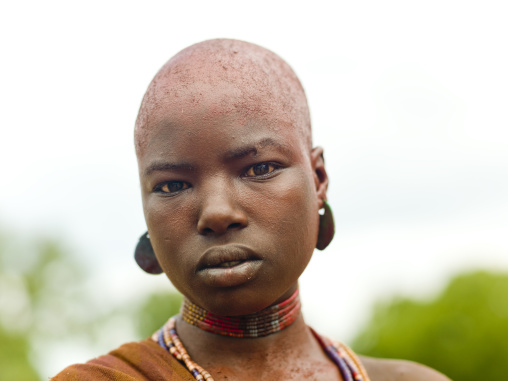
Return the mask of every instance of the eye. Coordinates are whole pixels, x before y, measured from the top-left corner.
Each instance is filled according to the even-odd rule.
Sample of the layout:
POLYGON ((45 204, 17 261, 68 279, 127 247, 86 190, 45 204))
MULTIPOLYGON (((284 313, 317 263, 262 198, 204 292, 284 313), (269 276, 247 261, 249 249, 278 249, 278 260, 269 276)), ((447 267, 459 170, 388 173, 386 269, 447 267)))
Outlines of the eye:
POLYGON ((259 163, 249 167, 244 176, 249 177, 256 177, 265 176, 270 174, 279 168, 277 165, 269 163, 259 163))
POLYGON ((158 185, 154 188, 154 191, 157 192, 165 194, 172 194, 190 188, 190 184, 187 183, 182 181, 168 181, 170 182, 165 182, 158 185))

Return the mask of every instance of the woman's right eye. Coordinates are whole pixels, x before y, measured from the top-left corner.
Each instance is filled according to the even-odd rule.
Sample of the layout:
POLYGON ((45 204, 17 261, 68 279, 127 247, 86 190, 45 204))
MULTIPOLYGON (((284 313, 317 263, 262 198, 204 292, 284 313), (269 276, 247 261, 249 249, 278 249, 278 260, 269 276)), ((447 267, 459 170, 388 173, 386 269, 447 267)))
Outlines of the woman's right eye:
POLYGON ((158 185, 154 188, 154 191, 157 192, 165 194, 172 194, 189 188, 191 184, 181 181, 168 181, 170 182, 165 182, 158 185))

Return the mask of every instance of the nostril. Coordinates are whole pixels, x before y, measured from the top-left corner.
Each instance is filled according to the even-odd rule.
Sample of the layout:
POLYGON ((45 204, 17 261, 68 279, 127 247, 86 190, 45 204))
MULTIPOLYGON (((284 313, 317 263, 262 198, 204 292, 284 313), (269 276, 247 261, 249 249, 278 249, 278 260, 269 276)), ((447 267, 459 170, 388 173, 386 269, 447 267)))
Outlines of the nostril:
POLYGON ((241 224, 239 223, 233 223, 229 225, 228 228, 229 229, 233 229, 242 227, 241 226, 241 224))
POLYGON ((203 233, 206 234, 210 234, 214 232, 211 228, 210 228, 207 227, 203 229, 203 233))

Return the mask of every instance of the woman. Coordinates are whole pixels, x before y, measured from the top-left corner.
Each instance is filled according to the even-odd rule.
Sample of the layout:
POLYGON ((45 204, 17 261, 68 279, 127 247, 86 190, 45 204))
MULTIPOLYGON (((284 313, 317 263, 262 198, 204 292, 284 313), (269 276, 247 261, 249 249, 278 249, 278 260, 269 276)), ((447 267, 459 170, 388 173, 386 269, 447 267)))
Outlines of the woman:
POLYGON ((333 218, 326 200, 328 180, 321 147, 312 148, 309 112, 303 88, 291 68, 275 54, 258 46, 234 40, 213 40, 194 45, 177 54, 158 72, 145 94, 136 123, 135 138, 145 217, 149 233, 142 237, 136 251, 136 259, 142 268, 151 273, 164 272, 185 298, 180 315, 172 319, 151 338, 141 342, 126 344, 106 356, 65 369, 54 379, 175 380, 260 380, 447 380, 444 376, 426 367, 408 362, 359 358, 346 347, 323 338, 304 323, 298 296, 298 279, 307 265, 315 248, 324 249, 333 237, 333 218))

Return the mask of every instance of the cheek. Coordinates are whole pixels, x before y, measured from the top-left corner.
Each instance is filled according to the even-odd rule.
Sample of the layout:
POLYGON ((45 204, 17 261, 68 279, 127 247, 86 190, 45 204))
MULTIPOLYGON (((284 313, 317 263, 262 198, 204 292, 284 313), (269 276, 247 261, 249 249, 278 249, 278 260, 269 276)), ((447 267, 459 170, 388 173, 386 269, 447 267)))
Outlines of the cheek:
POLYGON ((305 172, 301 171, 293 174, 284 178, 266 198, 264 202, 267 216, 264 222, 275 233, 277 242, 286 249, 286 255, 292 255, 295 259, 303 257, 310 259, 317 240, 319 218, 317 206, 316 195, 313 184, 309 179, 305 172))
POLYGON ((188 197, 181 197, 178 195, 174 197, 166 197, 155 195, 148 195, 143 203, 145 218, 149 228, 158 229, 162 232, 170 233, 174 229, 178 229, 184 224, 189 221, 189 207, 188 202, 184 202, 188 197))
POLYGON ((195 232, 195 226, 191 226, 192 216, 193 211, 192 206, 175 199, 170 200, 151 196, 144 204, 144 213, 153 248, 157 258, 165 274, 175 287, 182 293, 186 295, 191 294, 189 280, 192 279, 193 256, 188 254, 192 251, 192 247, 188 248, 189 236, 189 232, 195 232))
POLYGON ((163 262, 169 259, 165 253, 176 253, 178 248, 184 240, 178 238, 183 238, 184 232, 189 232, 192 212, 184 203, 178 201, 178 197, 174 199, 168 199, 151 195, 144 203, 144 210, 145 218, 154 250, 157 255, 163 262))

